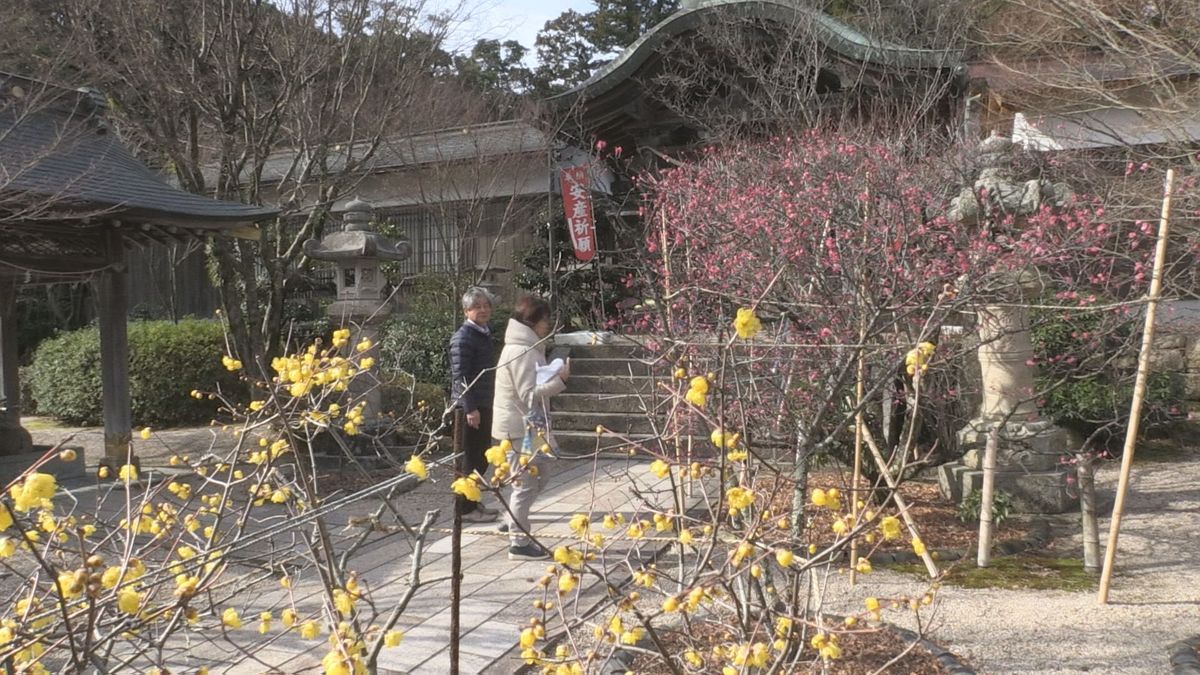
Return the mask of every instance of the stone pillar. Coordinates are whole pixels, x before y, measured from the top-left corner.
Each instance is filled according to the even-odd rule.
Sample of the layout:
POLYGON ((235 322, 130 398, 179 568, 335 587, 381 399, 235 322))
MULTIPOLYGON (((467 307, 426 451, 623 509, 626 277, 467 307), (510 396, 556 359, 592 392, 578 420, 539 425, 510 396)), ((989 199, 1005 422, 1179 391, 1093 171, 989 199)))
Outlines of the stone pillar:
POLYGON ((1035 392, 1034 369, 1030 364, 1033 356, 1026 308, 1009 306, 987 306, 980 311, 978 325, 980 344, 977 354, 982 374, 982 401, 977 415, 959 433, 960 446, 967 449, 962 462, 971 469, 981 470, 983 449, 990 427, 1003 423, 998 451, 998 466, 1032 472, 1047 471, 1055 468, 1067 445, 1066 432, 1040 417, 1033 396, 1035 392))
POLYGON ((19 368, 16 321, 16 281, 10 278, 6 279, 0 278, 0 455, 14 455, 33 451, 31 435, 21 426, 20 419, 21 397, 20 393, 19 368))
POLYGON ((129 386, 129 360, 127 323, 129 292, 124 250, 119 233, 113 230, 108 233, 107 247, 109 259, 114 265, 102 273, 95 283, 100 342, 101 375, 103 398, 105 464, 115 468, 134 461, 131 455, 131 400, 129 386))

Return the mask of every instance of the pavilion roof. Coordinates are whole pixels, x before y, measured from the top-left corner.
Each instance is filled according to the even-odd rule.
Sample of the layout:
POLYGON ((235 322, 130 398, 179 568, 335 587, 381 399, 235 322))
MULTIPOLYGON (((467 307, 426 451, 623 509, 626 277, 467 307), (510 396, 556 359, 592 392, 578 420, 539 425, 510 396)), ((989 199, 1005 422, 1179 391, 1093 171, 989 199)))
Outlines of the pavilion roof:
POLYGON ((110 128, 105 117, 104 97, 95 92, 70 90, 23 77, 0 73, 0 209, 10 213, 19 208, 22 215, 5 221, 5 227, 23 229, 23 219, 44 224, 49 221, 111 219, 203 234, 224 230, 233 235, 243 226, 276 215, 277 209, 213 199, 174 188, 133 155, 110 128))

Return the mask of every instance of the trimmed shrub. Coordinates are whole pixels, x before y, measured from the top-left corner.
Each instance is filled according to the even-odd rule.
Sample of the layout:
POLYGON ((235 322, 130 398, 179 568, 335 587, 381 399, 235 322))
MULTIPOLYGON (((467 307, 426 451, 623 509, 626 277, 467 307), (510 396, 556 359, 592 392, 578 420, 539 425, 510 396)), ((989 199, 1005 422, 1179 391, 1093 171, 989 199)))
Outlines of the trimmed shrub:
MULTIPOLYGON (((1085 438, 1101 429, 1100 442, 1123 433, 1127 425, 1133 390, 1134 372, 1131 367, 1122 367, 1122 357, 1132 361, 1137 355, 1140 321, 1093 312, 1064 316, 1043 312, 1034 312, 1031 336, 1039 371, 1035 382, 1039 391, 1045 392, 1039 402, 1041 411, 1059 425, 1085 438)), ((1181 383, 1169 373, 1157 372, 1149 375, 1141 422, 1142 428, 1171 421, 1183 407, 1181 383)))
MULTIPOLYGON (((387 376, 404 373, 422 383, 434 384, 448 391, 449 385, 448 343, 451 336, 464 320, 459 300, 449 279, 445 277, 430 276, 417 280, 402 312, 385 323, 380 329, 380 367, 387 376)), ((496 355, 503 345, 504 334, 511 311, 508 307, 495 306, 490 324, 496 355)))
MULTIPOLYGON (((178 323, 163 321, 133 322, 129 324, 130 390, 134 425, 173 426, 208 422, 216 414, 218 402, 191 398, 191 390, 238 392, 241 385, 236 374, 228 372, 219 359, 225 352, 225 339, 221 324, 213 321, 186 320, 178 323)), ((102 425, 102 394, 98 329, 91 327, 63 334, 45 341, 39 346, 29 370, 30 386, 39 411, 69 424, 84 425, 102 425)))

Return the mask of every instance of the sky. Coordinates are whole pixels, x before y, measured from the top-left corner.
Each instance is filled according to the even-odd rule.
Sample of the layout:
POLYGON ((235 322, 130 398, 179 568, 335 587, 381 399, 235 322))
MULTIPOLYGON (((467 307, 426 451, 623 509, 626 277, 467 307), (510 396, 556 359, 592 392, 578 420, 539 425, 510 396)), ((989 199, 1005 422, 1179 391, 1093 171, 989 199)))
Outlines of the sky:
POLYGON ((533 51, 535 36, 547 21, 570 9, 583 12, 594 9, 594 2, 590 0, 465 0, 469 16, 450 36, 451 48, 468 50, 478 38, 487 38, 503 40, 514 39, 533 51))

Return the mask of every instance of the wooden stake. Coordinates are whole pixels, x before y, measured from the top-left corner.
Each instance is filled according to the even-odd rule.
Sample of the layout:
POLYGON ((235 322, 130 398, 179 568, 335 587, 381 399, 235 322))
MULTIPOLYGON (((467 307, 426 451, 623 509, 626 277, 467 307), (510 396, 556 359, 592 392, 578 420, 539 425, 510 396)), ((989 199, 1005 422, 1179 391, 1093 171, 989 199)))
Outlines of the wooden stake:
POLYGON ((1156 309, 1161 290, 1163 268, 1167 245, 1174 170, 1168 169, 1166 176, 1159 229, 1147 306, 1128 426, 1123 451, 1121 470, 1112 516, 1098 595, 1098 604, 1107 604, 1125 498, 1127 493, 1140 417, 1148 377, 1150 353, 1154 335, 1156 309))
MULTIPOLYGON (((461 542, 463 509, 466 499, 461 495, 455 495, 452 525, 451 546, 452 550, 451 571, 451 603, 449 652, 450 664, 449 671, 450 675, 458 675, 460 671, 460 623, 462 564, 462 547, 461 542)), ((468 464, 465 457, 465 415, 462 408, 456 408, 454 416, 453 450, 457 455, 455 463, 457 475, 466 475, 468 464)))
POLYGON ((984 569, 990 565, 991 547, 994 530, 994 518, 993 507, 996 464, 996 458, 999 440, 999 424, 994 424, 986 440, 983 467, 983 476, 980 507, 979 537, 977 555, 977 566, 984 569))
MULTIPOLYGON (((909 512, 908 507, 900 493, 896 482, 892 475, 883 455, 877 446, 869 429, 864 425, 862 429, 864 439, 872 454, 879 469, 885 480, 893 492, 893 496, 901 515, 913 538, 920 539, 919 531, 909 512)), ((927 548, 921 555, 930 577, 935 578, 939 575, 939 571, 927 548)))
POLYGON ((1098 525, 1095 503, 1094 472, 1094 459, 1081 452, 1077 456, 1077 480, 1080 497, 1080 502, 1082 525, 1083 553, 1083 565, 1086 572, 1095 573, 1101 570, 1098 525))
MULTIPOLYGON (((859 493, 862 470, 862 458, 864 419, 862 410, 865 394, 865 357, 863 351, 863 345, 865 341, 865 318, 860 321, 859 343, 857 367, 856 398, 857 411, 855 418, 855 440, 853 469, 850 496, 852 500, 852 514, 853 522, 857 523, 859 512, 858 503, 860 499, 859 493)), ((858 556, 858 541, 856 537, 851 543, 850 558, 850 582, 852 586, 856 583, 858 556)))

